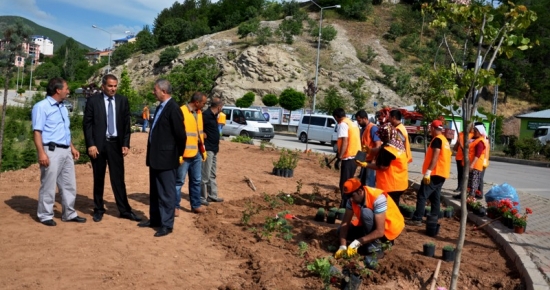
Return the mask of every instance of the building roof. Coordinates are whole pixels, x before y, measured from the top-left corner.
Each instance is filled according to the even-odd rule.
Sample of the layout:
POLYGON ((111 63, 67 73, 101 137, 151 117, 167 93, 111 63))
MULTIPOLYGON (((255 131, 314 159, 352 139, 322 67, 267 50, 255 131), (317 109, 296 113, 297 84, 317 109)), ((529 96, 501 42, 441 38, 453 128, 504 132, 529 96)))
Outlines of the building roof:
POLYGON ((546 109, 548 110, 544 110, 536 112, 535 112, 519 115, 516 116, 516 118, 550 118, 550 109, 546 109))
POLYGON ((120 42, 127 42, 132 39, 135 38, 135 35, 129 35, 123 38, 112 40, 117 43, 120 42))

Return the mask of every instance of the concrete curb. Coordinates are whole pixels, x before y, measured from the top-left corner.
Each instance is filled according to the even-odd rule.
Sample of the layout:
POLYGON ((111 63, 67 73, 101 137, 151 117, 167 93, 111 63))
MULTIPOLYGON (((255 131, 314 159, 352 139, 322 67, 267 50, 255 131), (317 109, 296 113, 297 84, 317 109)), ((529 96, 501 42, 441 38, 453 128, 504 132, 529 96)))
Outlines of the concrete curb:
MULTIPOLYGON (((544 277, 523 247, 512 244, 509 237, 510 231, 499 221, 497 221, 484 227, 486 232, 504 249, 507 255, 515 265, 524 281, 528 290, 550 290, 550 288, 544 277)), ((441 199, 447 206, 453 206, 456 212, 462 209, 459 201, 452 198, 453 193, 451 192, 442 190, 441 199)), ((467 219, 477 225, 480 225, 491 220, 489 217, 480 217, 469 211, 467 219)), ((414 181, 410 180, 415 190, 418 190, 420 185, 414 181)))

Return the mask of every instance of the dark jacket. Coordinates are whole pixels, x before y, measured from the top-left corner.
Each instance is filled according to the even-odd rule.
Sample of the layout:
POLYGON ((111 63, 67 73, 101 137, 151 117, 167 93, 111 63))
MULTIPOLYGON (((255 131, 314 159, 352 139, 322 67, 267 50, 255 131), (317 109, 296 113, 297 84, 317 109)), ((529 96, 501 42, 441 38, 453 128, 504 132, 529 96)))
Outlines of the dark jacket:
POLYGON ((217 115, 214 115, 211 109, 209 108, 202 113, 203 123, 203 130, 206 135, 205 144, 206 151, 211 151, 215 153, 219 152, 219 145, 220 137, 217 120, 217 115))
MULTIPOLYGON (((98 93, 87 98, 83 121, 83 127, 86 147, 96 146, 100 151, 102 148, 106 141, 107 121, 107 114, 105 106, 105 101, 103 93, 98 93)), ((114 97, 116 114, 116 126, 118 141, 118 145, 121 147, 130 147, 130 137, 131 133, 130 126, 130 113, 128 99, 124 96, 116 94, 114 97)))
POLYGON ((183 118, 183 113, 174 99, 170 99, 165 105, 160 114, 158 108, 155 115, 155 119, 159 118, 154 126, 152 124, 148 139, 146 161, 146 165, 156 170, 168 170, 177 168, 179 165, 179 157, 182 156, 185 148, 186 136, 183 118))

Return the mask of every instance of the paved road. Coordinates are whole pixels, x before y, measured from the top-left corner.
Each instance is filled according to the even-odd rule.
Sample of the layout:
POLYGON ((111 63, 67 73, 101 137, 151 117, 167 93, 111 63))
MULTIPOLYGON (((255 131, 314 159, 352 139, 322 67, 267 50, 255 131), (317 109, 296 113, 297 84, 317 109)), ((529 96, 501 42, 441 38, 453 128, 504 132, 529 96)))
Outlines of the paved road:
MULTIPOLYGON (((489 190, 492 184, 498 184, 507 183, 511 185, 519 191, 526 192, 550 199, 550 168, 535 167, 531 166, 507 163, 503 162, 491 161, 490 166, 485 175, 485 193, 489 190)), ((276 146, 294 149, 305 150, 306 144, 299 142, 297 137, 286 135, 282 135, 276 134, 272 141, 276 146)), ((424 157, 424 153, 418 152, 413 152, 413 162, 409 167, 410 173, 420 173, 422 164, 424 157)), ((334 154, 330 145, 322 145, 318 142, 313 142, 307 147, 317 152, 328 154, 334 154)), ((451 167, 451 172, 456 179, 456 165, 453 157, 453 163, 451 167)))

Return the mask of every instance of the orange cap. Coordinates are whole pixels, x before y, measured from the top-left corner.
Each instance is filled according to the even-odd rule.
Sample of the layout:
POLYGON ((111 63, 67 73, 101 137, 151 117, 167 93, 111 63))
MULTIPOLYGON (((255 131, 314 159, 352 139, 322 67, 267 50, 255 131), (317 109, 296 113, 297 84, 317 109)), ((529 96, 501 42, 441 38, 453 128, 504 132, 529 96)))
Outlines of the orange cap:
POLYGON ((345 194, 350 194, 358 190, 362 185, 359 179, 357 178, 349 178, 343 185, 343 190, 345 194))

